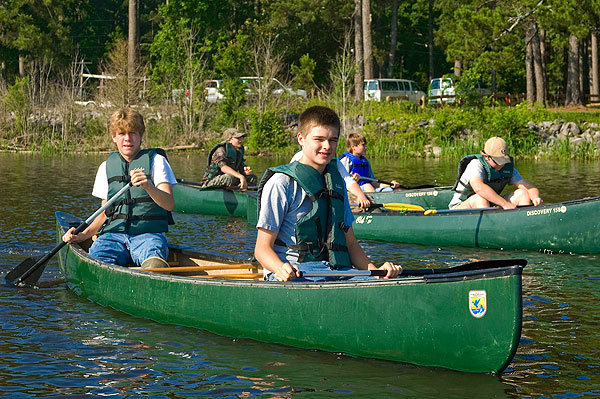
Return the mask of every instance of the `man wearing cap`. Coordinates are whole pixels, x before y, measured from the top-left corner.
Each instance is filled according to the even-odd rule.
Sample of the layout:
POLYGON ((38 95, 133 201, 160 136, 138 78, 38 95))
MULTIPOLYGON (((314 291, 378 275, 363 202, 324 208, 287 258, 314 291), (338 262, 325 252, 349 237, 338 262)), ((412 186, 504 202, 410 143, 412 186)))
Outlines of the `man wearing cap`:
POLYGON ((257 184, 257 176, 252 173, 252 169, 244 164, 244 148, 242 144, 242 139, 247 135, 234 128, 229 128, 224 131, 223 137, 225 141, 214 146, 210 151, 208 155, 207 167, 202 181, 204 187, 218 186, 223 187, 238 187, 242 190, 246 190, 249 185, 254 186, 257 184))
POLYGON ((486 141, 483 151, 479 154, 474 154, 463 157, 459 163, 458 176, 453 188, 455 193, 449 205, 449 209, 460 209, 485 208, 496 205, 506 209, 513 209, 519 206, 538 205, 543 202, 536 187, 524 179, 514 167, 513 159, 509 154, 507 143, 501 137, 492 137, 486 141), (515 185, 518 189, 503 196, 499 195, 507 184, 515 185))

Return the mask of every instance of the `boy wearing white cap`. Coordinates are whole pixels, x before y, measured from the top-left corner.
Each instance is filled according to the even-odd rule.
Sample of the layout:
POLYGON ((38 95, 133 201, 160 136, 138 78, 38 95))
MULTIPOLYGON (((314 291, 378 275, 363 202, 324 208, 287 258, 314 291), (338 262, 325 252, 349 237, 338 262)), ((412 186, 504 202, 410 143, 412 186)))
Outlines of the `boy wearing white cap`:
POLYGON ((449 205, 449 209, 460 209, 485 208, 496 205, 506 209, 513 209, 519 206, 538 205, 543 202, 539 194, 539 190, 532 184, 524 179, 514 167, 513 159, 509 154, 507 143, 501 137, 492 137, 486 141, 483 151, 479 154, 474 154, 463 157, 459 164, 457 180, 453 187, 455 193, 449 205), (500 194, 507 184, 515 185, 518 189, 501 197, 500 194))

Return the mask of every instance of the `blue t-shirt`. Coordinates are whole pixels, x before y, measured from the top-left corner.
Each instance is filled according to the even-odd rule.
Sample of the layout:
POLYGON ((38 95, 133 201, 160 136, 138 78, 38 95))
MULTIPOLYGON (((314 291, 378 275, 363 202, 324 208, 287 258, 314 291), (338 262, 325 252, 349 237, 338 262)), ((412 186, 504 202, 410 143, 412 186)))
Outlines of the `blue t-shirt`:
MULTIPOLYGON (((279 233, 276 237, 287 245, 296 245, 295 228, 296 222, 306 215, 312 208, 312 202, 298 183, 289 176, 282 173, 276 173, 268 180, 263 189, 261 198, 260 211, 256 227, 279 233)), ((277 245, 273 249, 283 262, 298 263, 298 252, 294 249, 277 245)), ((347 227, 352 225, 354 218, 347 197, 348 192, 344 191, 344 223, 347 227)), ((265 267, 264 274, 270 273, 265 267)))

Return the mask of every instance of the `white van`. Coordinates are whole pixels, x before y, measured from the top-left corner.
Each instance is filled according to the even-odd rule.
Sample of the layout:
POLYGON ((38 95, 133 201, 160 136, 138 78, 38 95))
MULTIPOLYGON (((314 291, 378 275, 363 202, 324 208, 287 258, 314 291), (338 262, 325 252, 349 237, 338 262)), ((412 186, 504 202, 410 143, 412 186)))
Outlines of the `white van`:
POLYGON ((369 79, 364 81, 364 100, 380 101, 388 99, 404 99, 415 103, 421 105, 425 94, 415 82, 411 80, 399 79, 369 79))

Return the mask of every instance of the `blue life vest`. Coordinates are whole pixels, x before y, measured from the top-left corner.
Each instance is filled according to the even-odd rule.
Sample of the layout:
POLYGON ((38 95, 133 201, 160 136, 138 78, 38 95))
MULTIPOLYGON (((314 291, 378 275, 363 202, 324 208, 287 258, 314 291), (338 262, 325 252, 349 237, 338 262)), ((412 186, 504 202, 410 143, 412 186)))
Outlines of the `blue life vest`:
MULTIPOLYGON (((339 157, 340 161, 344 157, 350 158, 351 163, 350 174, 357 173, 361 176, 366 177, 371 177, 370 175, 371 167, 369 161, 363 156, 357 157, 349 152, 343 152, 339 157)), ((366 180, 359 180, 358 184, 361 186, 370 182, 366 180)))
MULTIPOLYGON (((327 166, 322 176, 314 167, 297 162, 270 168, 265 172, 258 190, 258 212, 260 213, 262 191, 266 182, 276 173, 282 173, 289 176, 297 182, 311 200, 313 205, 311 211, 295 223, 295 230, 296 245, 288 246, 299 252, 299 262, 317 261, 321 260, 328 261, 333 268, 352 267, 345 238, 344 213, 345 206, 344 199, 345 186, 337 168, 336 160, 332 160, 327 166)), ((283 241, 276 239, 275 245, 287 246, 283 241)))
MULTIPOLYGON (((111 205, 105 212, 107 218, 101 229, 100 233, 116 232, 134 235, 145 233, 168 232, 168 225, 174 223, 170 212, 156 204, 142 187, 132 186, 121 198, 111 205)), ((116 193, 130 181, 129 171, 141 167, 150 181, 151 177, 151 167, 154 156, 158 153, 166 157, 164 150, 156 148, 140 150, 132 162, 128 162, 117 152, 110 153, 106 162, 106 168, 108 183, 108 198, 112 198, 116 193)))
POLYGON ((474 159, 478 159, 486 171, 486 179, 485 183, 491 187, 499 195, 505 187, 510 181, 512 177, 514 169, 514 161, 512 157, 510 158, 510 162, 506 163, 499 171, 491 167, 482 154, 472 154, 464 157, 459 162, 457 178, 452 189, 453 190, 461 194, 460 199, 462 202, 475 193, 469 183, 460 180, 469 163, 474 159), (465 188, 460 191, 458 188, 460 182, 465 188))

